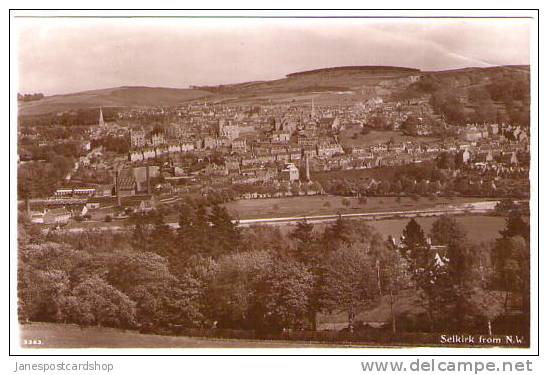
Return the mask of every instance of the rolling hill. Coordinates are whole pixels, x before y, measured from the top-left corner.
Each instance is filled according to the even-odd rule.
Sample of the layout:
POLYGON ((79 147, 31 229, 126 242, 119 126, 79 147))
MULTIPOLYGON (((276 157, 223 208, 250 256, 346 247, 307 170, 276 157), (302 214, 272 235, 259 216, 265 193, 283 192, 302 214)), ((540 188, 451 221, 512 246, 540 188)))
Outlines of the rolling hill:
POLYGON ((84 108, 102 107, 124 107, 168 105, 176 105, 186 101, 208 96, 210 93, 202 90, 192 89, 184 89, 145 87, 127 86, 123 87, 95 90, 63 95, 50 96, 37 101, 25 102, 19 104, 19 110, 21 115, 33 115, 84 108))
MULTIPOLYGON (((315 98, 318 103, 332 104, 357 102, 371 96, 389 97, 395 93, 404 92, 420 77, 434 83, 445 90, 466 97, 470 88, 484 87, 503 80, 518 82, 528 86, 530 77, 529 66, 502 66, 483 68, 474 67, 454 70, 438 71, 422 71, 410 68, 383 66, 343 66, 292 73, 281 79, 266 81, 257 81, 215 86, 193 86, 187 89, 130 86, 88 91, 71 94, 50 96, 40 100, 19 103, 20 115, 35 115, 83 108, 104 107, 169 106, 204 98, 211 102, 239 104, 282 103, 305 101, 315 98)), ((428 88, 422 92, 429 94, 428 88)))
POLYGON ((405 78, 418 75, 422 72, 416 69, 382 66, 347 66, 343 67, 326 68, 288 74, 285 78, 276 80, 255 82, 227 85, 195 87, 204 90, 220 94, 261 94, 284 93, 303 93, 336 91, 359 90, 365 87, 373 87, 379 85, 384 81, 405 78))

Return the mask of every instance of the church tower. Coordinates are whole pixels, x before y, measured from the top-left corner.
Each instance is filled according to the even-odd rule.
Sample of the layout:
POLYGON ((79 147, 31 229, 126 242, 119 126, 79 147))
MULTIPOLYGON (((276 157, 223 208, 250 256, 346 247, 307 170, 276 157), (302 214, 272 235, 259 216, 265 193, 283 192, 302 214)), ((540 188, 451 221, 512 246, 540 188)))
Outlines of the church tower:
POLYGON ((311 116, 311 118, 315 118, 316 116, 315 110, 314 99, 312 99, 311 110, 310 118, 311 116))

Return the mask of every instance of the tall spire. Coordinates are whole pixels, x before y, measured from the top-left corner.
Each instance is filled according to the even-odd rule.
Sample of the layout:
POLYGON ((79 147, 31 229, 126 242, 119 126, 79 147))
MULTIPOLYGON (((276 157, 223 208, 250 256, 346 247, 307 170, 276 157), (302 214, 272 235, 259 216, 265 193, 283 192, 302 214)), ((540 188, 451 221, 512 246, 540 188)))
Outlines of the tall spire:
POLYGON ((316 114, 315 113, 314 99, 312 97, 311 110, 311 117, 315 117, 316 114))
POLYGON ((104 118, 103 117, 102 109, 100 106, 99 122, 99 126, 101 127, 105 126, 104 118))

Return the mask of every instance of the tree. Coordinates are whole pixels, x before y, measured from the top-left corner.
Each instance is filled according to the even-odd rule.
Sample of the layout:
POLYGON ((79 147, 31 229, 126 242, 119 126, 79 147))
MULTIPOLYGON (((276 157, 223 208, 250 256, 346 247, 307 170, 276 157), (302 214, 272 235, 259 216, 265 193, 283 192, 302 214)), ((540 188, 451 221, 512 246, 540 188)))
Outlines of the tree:
POLYGON ((455 159, 450 153, 446 152, 441 152, 443 153, 440 153, 436 160, 436 162, 437 168, 442 169, 451 169, 451 170, 455 168, 455 159))
POLYGON ((529 299, 530 287, 529 283, 530 275, 530 252, 529 245, 523 237, 514 236, 516 237, 504 237, 497 239, 493 251, 493 259, 495 272, 494 279, 494 284, 497 289, 505 291, 506 295, 505 300, 505 311, 507 311, 509 299, 511 293, 520 293, 522 297, 522 308, 523 312, 528 312, 529 308, 529 299))
POLYGON ((389 239, 381 255, 382 256, 380 266, 382 278, 382 295, 388 295, 388 299, 390 307, 391 323, 392 333, 396 335, 397 329, 397 325, 396 318, 398 313, 396 310, 396 301, 401 290, 406 289, 410 286, 411 282, 407 269, 407 265, 404 259, 398 252, 394 243, 389 239))
POLYGON ((375 285, 375 278, 371 270, 374 269, 374 261, 367 255, 365 250, 356 246, 347 246, 331 253, 325 258, 322 293, 322 303, 329 310, 345 310, 348 316, 349 330, 353 332, 355 317, 358 307, 370 304, 378 297, 375 285))
POLYGON ((420 270, 428 261, 430 257, 430 253, 424 232, 415 219, 411 219, 402 232, 402 246, 401 251, 404 258, 408 260, 413 271, 420 270))
POLYGON ((132 245, 134 249, 144 251, 148 250, 149 246, 149 235, 147 225, 142 222, 137 221, 134 227, 132 235, 132 245))
POLYGON ((192 326, 197 325, 202 318, 199 301, 201 284, 190 275, 185 275, 179 280, 169 276, 164 280, 160 282, 141 284, 132 289, 130 295, 136 306, 136 316, 138 320, 143 328, 169 327, 175 325, 192 326))
POLYGON ((457 243, 465 241, 466 235, 464 230, 461 225, 457 222, 455 218, 447 215, 444 215, 435 220, 433 224, 430 233, 431 240, 433 245, 438 245, 447 246, 452 243, 457 243))
POLYGON ((205 298, 206 315, 212 320, 218 322, 217 328, 254 329, 260 326, 260 322, 253 320, 252 308, 254 288, 272 263, 272 256, 266 251, 251 251, 247 252, 224 255, 219 259, 217 267, 207 283, 205 298))
POLYGON ((287 329, 301 329, 307 327, 309 307, 309 297, 312 290, 313 276, 302 263, 288 259, 277 258, 272 264, 261 276, 254 286, 252 314, 262 330, 278 332, 287 329))
POLYGON ((179 228, 177 229, 176 238, 178 246, 177 247, 178 253, 173 257, 172 261, 175 265, 183 262, 191 255, 193 238, 193 222, 194 210, 189 204, 183 203, 179 208, 178 220, 179 228))
POLYGON ((160 215, 156 215, 152 229, 149 236, 150 240, 150 244, 148 247, 151 251, 163 256, 169 256, 173 254, 175 249, 174 236, 173 232, 169 226, 163 221, 163 217, 160 215))
POLYGON ((447 282, 446 261, 442 255, 432 252, 421 227, 414 219, 411 219, 403 231, 402 240, 401 253, 408 265, 408 270, 413 281, 425 297, 431 328, 433 331, 437 316, 443 308, 445 300, 447 296, 447 282))
POLYGON ((63 301, 70 290, 70 284, 68 275, 65 271, 57 270, 34 270, 29 267, 21 267, 18 275, 19 279, 18 287, 19 301, 19 307, 18 311, 20 321, 27 321, 31 320, 40 321, 58 321, 63 319, 62 308, 63 301))
POLYGON ((237 223, 233 221, 226 208, 218 205, 214 205, 211 210, 211 213, 209 217, 211 224, 210 230, 212 239, 217 249, 218 253, 213 255, 225 254, 238 251, 240 247, 241 235, 240 229, 238 228, 237 223))
POLYGON ((483 317, 487 320, 487 330, 489 335, 493 335, 492 328, 492 321, 504 313, 504 299, 499 292, 485 289, 486 288, 474 287, 470 295, 470 304, 474 309, 477 314, 483 317))
POLYGON ((504 230, 500 232, 502 237, 496 240, 496 243, 493 249, 493 258, 495 273, 495 284, 499 287, 506 291, 505 309, 508 309, 508 300, 511 292, 520 292, 522 299, 522 311, 527 314, 530 309, 530 234, 529 225, 525 222, 517 211, 511 211, 506 221, 506 226, 504 230))
POLYGON ((314 248, 315 237, 313 233, 314 225, 309 223, 308 223, 306 219, 298 222, 295 229, 290 233, 290 238, 296 242, 295 255, 296 259, 297 259, 305 264, 310 263, 311 259, 312 261, 313 254, 311 250, 314 248))
POLYGON ((340 214, 335 223, 325 229, 322 237, 322 241, 323 248, 326 252, 330 252, 335 250, 343 244, 349 244, 350 225, 347 223, 340 214))
POLYGON ((97 276, 92 276, 75 287, 70 296, 66 297, 63 301, 61 310, 63 320, 76 323, 84 326, 93 325, 130 328, 136 325, 135 316, 135 303, 127 296, 109 284, 101 278, 97 276))
POLYGON ((511 210, 506 220, 506 226, 504 230, 500 232, 503 238, 518 236, 522 237, 527 241, 529 241, 530 234, 530 230, 529 225, 522 218, 521 214, 516 210, 511 210))
POLYGON ((417 128, 419 124, 418 120, 415 116, 411 115, 406 118, 406 119, 401 125, 401 130, 404 134, 409 135, 416 135, 417 133, 417 128))

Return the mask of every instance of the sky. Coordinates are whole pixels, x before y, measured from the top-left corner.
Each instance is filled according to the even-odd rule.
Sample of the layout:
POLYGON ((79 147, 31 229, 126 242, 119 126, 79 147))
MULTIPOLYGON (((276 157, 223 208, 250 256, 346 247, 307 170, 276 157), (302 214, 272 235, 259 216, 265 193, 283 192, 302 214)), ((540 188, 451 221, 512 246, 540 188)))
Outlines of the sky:
POLYGON ((417 68, 423 70, 439 70, 500 65, 529 64, 529 19, 310 19, 294 18, 286 19, 144 18, 93 18, 77 19, 55 18, 17 18, 16 22, 19 87, 19 93, 39 92, 50 95, 121 86, 143 86, 185 88, 191 85, 213 85, 282 78, 293 72, 338 66, 359 65, 384 65, 417 68))

